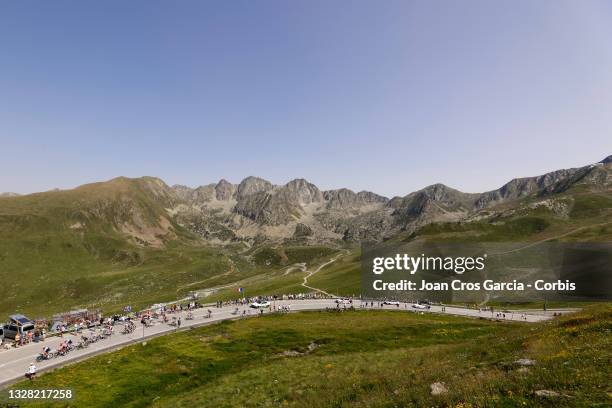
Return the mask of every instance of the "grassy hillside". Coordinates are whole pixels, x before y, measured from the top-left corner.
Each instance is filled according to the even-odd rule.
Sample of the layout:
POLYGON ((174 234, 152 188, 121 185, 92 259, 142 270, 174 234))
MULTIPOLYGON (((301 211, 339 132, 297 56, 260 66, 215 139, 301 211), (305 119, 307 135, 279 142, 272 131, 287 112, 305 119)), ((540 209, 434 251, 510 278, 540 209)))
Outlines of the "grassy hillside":
POLYGON ((74 388, 76 395, 73 405, 81 407, 127 406, 134 407, 164 406, 251 407, 272 406, 323 407, 450 406, 454 407, 529 406, 608 406, 612 403, 610 381, 612 307, 608 304, 590 308, 580 313, 537 325, 503 323, 446 316, 419 315, 414 313, 362 311, 340 313, 316 312, 270 316, 214 325, 152 340, 43 375, 33 383, 19 383, 14 388, 33 387, 74 388), (436 396, 430 394, 430 384, 443 381, 449 392, 436 396), (526 368, 514 362, 524 358, 535 360, 535 365, 526 368), (554 397, 538 397, 535 392, 542 390, 556 392, 554 397))
POLYGON ((334 249, 322 246, 294 246, 288 247, 280 245, 276 246, 264 246, 257 249, 253 252, 252 257, 253 261, 258 265, 263 266, 280 267, 298 263, 310 263, 314 260, 322 259, 336 252, 334 249))
POLYGON ((339 258, 333 263, 323 268, 316 274, 310 277, 309 281, 309 285, 326 291, 333 294, 350 296, 359 295, 360 291, 360 278, 361 262, 359 249, 354 249, 346 255, 339 258))
POLYGON ((575 187, 557 196, 545 205, 537 205, 543 200, 532 198, 524 200, 516 209, 508 210, 481 220, 476 220, 469 222, 431 224, 423 227, 409 238, 420 237, 437 241, 447 241, 468 242, 472 241, 487 242, 532 242, 546 239, 564 241, 612 241, 612 192, 592 192, 579 187, 575 187))
MULTIPOLYGON (((567 213, 560 214, 543 206, 530 206, 539 200, 534 199, 524 200, 522 207, 470 222, 455 222, 428 224, 411 233, 402 233, 392 238, 391 241, 406 242, 417 240, 432 242, 499 242, 532 243, 553 241, 568 242, 605 242, 612 241, 612 193, 602 192, 595 193, 579 188, 575 188, 555 198, 567 206, 567 213)), ((360 249, 354 249, 350 255, 323 269, 309 280, 313 286, 338 295, 351 295, 360 293, 360 249)))
MULTIPOLYGON (((119 178, 103 183, 89 184, 72 190, 48 192, 0 199, 0 316, 17 311, 37 317, 77 307, 102 307, 108 311, 130 304, 137 307, 186 295, 190 291, 233 283, 247 288, 249 295, 298 292, 306 291, 301 284, 306 273, 290 265, 306 263, 309 271, 329 259, 337 250, 322 246, 303 246, 296 243, 272 246, 264 242, 245 252, 243 247, 228 246, 223 248, 206 246, 196 237, 176 223, 168 210, 177 205, 176 198, 160 179, 146 177, 138 179, 119 178)), ((404 232, 391 239, 399 241, 423 240, 432 241, 479 242, 612 241, 612 192, 593 191, 584 186, 575 186, 561 194, 555 195, 549 205, 539 205, 542 200, 533 197, 508 205, 494 214, 467 222, 429 224, 412 233, 404 232)), ((351 255, 342 257, 309 279, 310 285, 335 294, 352 295, 359 293, 359 252, 354 249, 351 255)), ((235 297, 235 287, 231 287, 206 300, 235 297)))
MULTIPOLYGON (((333 254, 335 250, 325 247, 299 246, 259 246, 246 253, 231 245, 223 248, 207 246, 196 237, 176 223, 167 210, 176 204, 176 199, 161 180, 146 177, 139 179, 118 178, 108 182, 86 185, 72 190, 48 192, 0 199, 0 318, 14 312, 22 312, 32 317, 48 317, 52 314, 78 307, 103 308, 106 313, 117 310, 128 304, 139 307, 186 296, 190 291, 238 282, 249 289, 249 294, 303 292, 302 275, 298 272, 285 276, 286 266, 303 262, 310 264, 333 254)), ((236 297, 233 288, 219 294, 223 297, 236 297)))
POLYGON ((211 301, 233 299, 239 296, 236 290, 239 286, 245 288, 245 296, 303 293, 312 291, 302 286, 303 280, 309 271, 313 271, 333 257, 338 256, 338 249, 319 246, 306 247, 302 246, 295 247, 280 245, 275 247, 266 246, 255 250, 250 258, 260 272, 235 282, 232 286, 221 290, 203 299, 204 302, 211 301), (269 259, 279 259, 274 263, 269 263, 269 259))
POLYGON ((18 197, 0 198, 0 317, 18 311, 34 317, 45 316, 76 307, 103 307, 107 312, 130 303, 136 307, 184 296, 190 289, 216 285, 243 278, 260 272, 257 267, 241 260, 230 247, 226 250, 204 246, 198 239, 173 221, 166 210, 175 204, 167 186, 157 179, 146 177, 139 179, 118 178, 108 182, 86 185, 72 190, 47 192, 18 197))
POLYGON ((136 294, 147 292, 153 287, 155 293, 167 293, 169 288, 158 268, 163 263, 175 268, 184 268, 192 261, 202 269, 222 270, 226 261, 216 258, 210 251, 185 253, 176 249, 175 242, 189 242, 190 235, 163 216, 162 201, 151 200, 158 186, 156 179, 147 178, 134 180, 120 178, 108 182, 83 186, 73 190, 48 192, 19 197, 0 199, 0 274, 3 284, 0 288, 0 310, 3 314, 19 310, 35 316, 84 304, 94 306, 132 301, 136 294), (145 241, 137 241, 139 235, 145 239, 147 232, 159 245, 145 245, 145 241), (169 252, 160 251, 167 244, 169 252))

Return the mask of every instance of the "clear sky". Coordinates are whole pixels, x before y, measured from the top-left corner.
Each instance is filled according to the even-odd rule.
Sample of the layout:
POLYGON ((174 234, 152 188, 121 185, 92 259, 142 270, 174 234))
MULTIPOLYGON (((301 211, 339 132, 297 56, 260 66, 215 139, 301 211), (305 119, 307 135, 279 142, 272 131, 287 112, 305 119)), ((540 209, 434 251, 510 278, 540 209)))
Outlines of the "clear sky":
POLYGON ((344 187, 370 190, 390 196, 402 195, 438 181, 470 193, 494 189, 514 177, 536 175, 559 168, 575 167, 597 161, 612 153, 612 1, 521 0, 517 1, 371 1, 255 0, 209 1, 53 1, 3 1, 0 6, 0 191, 29 192, 69 187, 119 176, 157 175, 170 184, 201 185, 224 178, 236 183, 248 175, 258 175, 278 184, 303 176, 323 189, 344 187))

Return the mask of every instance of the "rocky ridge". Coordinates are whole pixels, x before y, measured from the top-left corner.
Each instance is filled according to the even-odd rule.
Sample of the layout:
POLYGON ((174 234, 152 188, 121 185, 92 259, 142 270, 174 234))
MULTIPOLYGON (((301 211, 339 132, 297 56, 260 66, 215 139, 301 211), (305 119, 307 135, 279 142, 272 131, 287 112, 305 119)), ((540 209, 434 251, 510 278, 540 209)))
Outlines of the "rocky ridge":
POLYGON ((567 215, 567 204, 555 201, 555 196, 574 186, 581 186, 595 190, 609 191, 612 187, 612 155, 600 162, 582 167, 554 171, 540 176, 514 179, 496 190, 480 193, 465 193, 439 183, 431 185, 402 197, 387 198, 368 191, 354 192, 346 188, 322 191, 318 187, 304 179, 295 179, 283 185, 275 185, 264 179, 251 176, 234 185, 223 179, 215 185, 211 184, 193 189, 179 185, 171 187, 176 195, 188 203, 188 211, 179 211, 179 218, 189 213, 192 219, 185 224, 189 229, 195 217, 200 225, 206 224, 211 227, 204 233, 200 230, 200 235, 210 238, 215 236, 214 231, 222 231, 224 238, 237 239, 251 239, 264 237, 271 239, 289 239, 297 236, 315 240, 342 239, 349 241, 367 239, 379 240, 402 231, 410 231, 433 222, 451 222, 466 221, 510 208, 523 207, 528 208, 544 207, 567 215))

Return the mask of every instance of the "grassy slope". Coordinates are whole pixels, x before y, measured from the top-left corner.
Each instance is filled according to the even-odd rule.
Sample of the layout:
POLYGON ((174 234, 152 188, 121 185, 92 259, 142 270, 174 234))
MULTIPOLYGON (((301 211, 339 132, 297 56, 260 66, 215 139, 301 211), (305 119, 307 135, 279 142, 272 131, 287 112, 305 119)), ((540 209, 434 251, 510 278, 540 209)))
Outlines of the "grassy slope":
POLYGON ((161 203, 151 199, 151 192, 145 188, 148 179, 133 180, 120 178, 106 183, 97 183, 72 190, 42 193, 0 200, 0 274, 3 284, 0 288, 0 313, 19 311, 36 316, 62 311, 78 306, 98 306, 113 307, 137 301, 143 303, 176 294, 176 285, 192 279, 194 275, 212 275, 228 269, 228 259, 218 251, 207 248, 198 248, 192 236, 177 225, 172 225, 173 233, 164 249, 138 246, 119 231, 119 226, 137 219, 144 226, 159 226, 160 218, 165 212, 161 203), (70 228, 80 222, 84 228, 70 228))
POLYGON ((536 325, 502 323, 445 316, 420 315, 415 313, 362 311, 340 313, 314 312, 251 319, 215 325, 152 340, 145 345, 139 344, 43 375, 36 382, 16 384, 14 388, 33 387, 74 388, 77 396, 73 404, 80 407, 125 406, 135 407, 162 406, 225 406, 369 407, 398 406, 609 406, 612 402, 610 384, 612 309, 611 305, 600 305, 579 313, 536 325), (441 396, 432 396, 429 391, 430 383, 444 381, 450 392, 441 396), (320 346, 312 352, 298 357, 285 357, 280 354, 288 350, 306 351, 312 341, 320 346), (563 395, 553 399, 535 397, 534 390, 552 390, 563 395), (536 359, 536 365, 525 370, 512 363, 519 358, 536 359))
MULTIPOLYGON (((254 249, 254 254, 238 255, 234 248, 217 248, 204 246, 193 236, 176 224, 172 224, 172 232, 165 240, 163 248, 139 245, 119 230, 122 224, 137 222, 146 226, 158 226, 160 217, 167 216, 165 208, 172 206, 163 195, 157 196, 155 180, 150 178, 136 179, 119 178, 108 182, 91 184, 72 190, 50 192, 0 200, 0 316, 19 311, 33 317, 47 317, 51 314, 79 307, 102 308, 108 313, 129 304, 140 307, 185 296, 192 290, 238 282, 260 293, 300 292, 301 274, 279 277, 279 270, 286 265, 299 262, 311 262, 335 252, 329 248, 300 246, 254 249), (271 251, 276 256, 271 263, 267 256, 271 251), (84 228, 70 228, 78 223, 84 228)), ((223 296, 234 297, 236 292, 226 291, 223 296)))
POLYGON ((206 302, 219 300, 234 299, 239 295, 236 290, 239 286, 245 288, 245 296, 299 293, 311 292, 302 285, 303 279, 307 272, 303 272, 296 264, 305 263, 308 270, 312 270, 337 253, 336 249, 318 246, 308 247, 301 246, 293 247, 278 246, 274 248, 265 247, 258 249, 251 255, 256 265, 260 268, 261 272, 236 282, 232 287, 222 290, 209 297, 202 299, 206 302))
MULTIPOLYGON (((593 242, 612 241, 612 193, 594 193, 578 188, 574 188, 560 198, 572 199, 572 205, 569 217, 562 218, 548 210, 541 208, 515 213, 509 216, 473 222, 431 224, 423 227, 414 234, 401 234, 393 239, 398 241, 420 239, 433 242, 508 242, 529 243, 547 240, 556 241, 593 242)), ((312 286, 340 295, 352 295, 360 292, 360 249, 354 249, 351 254, 322 270, 310 279, 312 286)))
POLYGON ((322 289, 330 293, 351 296, 355 295, 358 296, 361 291, 360 286, 360 273, 361 265, 359 249, 353 249, 350 253, 337 259, 335 262, 325 267, 309 278, 309 285, 318 288, 322 289))
MULTIPOLYGON (((285 275, 285 268, 294 263, 306 262, 309 269, 329 258, 335 251, 324 247, 258 247, 240 256, 231 247, 224 250, 202 246, 186 231, 176 224, 171 225, 175 233, 163 249, 137 246, 118 231, 116 225, 133 219, 132 209, 136 208, 140 218, 145 224, 156 225, 160 215, 165 214, 164 199, 153 199, 147 185, 153 179, 118 179, 105 183, 97 183, 72 190, 35 194, 21 197, 0 199, 0 315, 18 311, 35 316, 46 315, 76 307, 104 307, 107 311, 129 303, 140 306, 185 295, 189 291, 233 282, 247 288, 247 294, 261 294, 303 292, 301 284, 304 274, 297 270, 285 275), (70 229, 75 222, 85 223, 86 229, 70 229)), ((530 242, 557 237, 562 240, 612 240, 612 193, 590 192, 582 188, 576 187, 564 195, 573 203, 569 218, 565 219, 541 208, 498 219, 468 223, 450 223, 425 226, 413 236, 400 236, 394 239, 423 239, 437 241, 519 241, 530 242)), ((350 256, 345 256, 310 278, 311 285, 336 294, 351 295, 359 293, 359 250, 354 250, 350 256)), ((236 297, 233 287, 206 300, 236 297)))

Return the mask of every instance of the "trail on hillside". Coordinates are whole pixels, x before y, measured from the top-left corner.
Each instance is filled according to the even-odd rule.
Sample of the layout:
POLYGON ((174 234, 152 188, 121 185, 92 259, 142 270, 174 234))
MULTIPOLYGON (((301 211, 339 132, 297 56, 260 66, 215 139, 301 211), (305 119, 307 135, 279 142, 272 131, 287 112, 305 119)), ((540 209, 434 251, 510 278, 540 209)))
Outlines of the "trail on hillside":
MULTIPOLYGON (((604 223, 582 226, 561 234, 539 240, 521 247, 506 251, 502 252, 494 253, 490 253, 487 255, 504 255, 521 251, 541 244, 550 241, 569 236, 577 232, 590 228, 599 227, 607 225, 612 224, 612 222, 604 222, 604 223)), ((485 306, 490 299, 490 294, 487 292, 483 301, 479 303, 479 306, 485 306)))
POLYGON ((296 269, 300 269, 301 272, 306 272, 307 270, 307 265, 304 261, 303 263, 298 263, 291 266, 287 268, 285 272, 284 271, 283 276, 285 276, 292 272, 292 271, 296 269))
POLYGON ((487 255, 503 255, 507 254, 521 251, 525 249, 533 247, 543 243, 561 238, 568 236, 585 229, 589 228, 598 227, 606 225, 612 224, 612 222, 607 222, 603 223, 584 226, 574 229, 568 232, 563 233, 558 235, 542 239, 526 245, 522 247, 513 249, 508 251, 496 253, 491 253, 487 255))
POLYGON ((303 287, 310 289, 328 296, 335 296, 321 289, 313 287, 308 285, 308 279, 315 274, 328 265, 331 264, 343 256, 347 255, 349 252, 348 250, 344 250, 345 252, 339 254, 327 262, 322 264, 313 271, 308 271, 306 276, 304 278, 302 284, 303 287))

